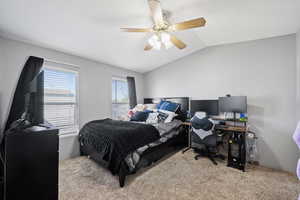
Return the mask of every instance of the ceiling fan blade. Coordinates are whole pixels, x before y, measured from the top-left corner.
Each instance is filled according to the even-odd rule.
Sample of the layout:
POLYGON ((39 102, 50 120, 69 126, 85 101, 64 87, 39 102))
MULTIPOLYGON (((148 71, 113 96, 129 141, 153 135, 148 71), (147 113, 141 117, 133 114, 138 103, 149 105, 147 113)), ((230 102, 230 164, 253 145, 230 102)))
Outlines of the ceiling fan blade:
POLYGON ((184 43, 175 36, 174 35, 170 35, 170 40, 176 47, 180 49, 184 49, 186 46, 186 44, 184 43))
POLYGON ((148 51, 152 49, 153 47, 149 44, 147 44, 144 49, 146 51, 148 51))
POLYGON ((196 19, 195 19, 179 23, 175 24, 170 26, 170 31, 177 31, 189 29, 194 28, 205 26, 206 22, 207 21, 203 18, 198 18, 196 19))
POLYGON ((160 2, 159 0, 148 0, 148 2, 152 18, 155 24, 155 25, 159 25, 164 23, 163 19, 163 15, 161 7, 160 2))
POLYGON ((128 32, 152 32, 153 31, 152 28, 121 28, 123 31, 128 32))

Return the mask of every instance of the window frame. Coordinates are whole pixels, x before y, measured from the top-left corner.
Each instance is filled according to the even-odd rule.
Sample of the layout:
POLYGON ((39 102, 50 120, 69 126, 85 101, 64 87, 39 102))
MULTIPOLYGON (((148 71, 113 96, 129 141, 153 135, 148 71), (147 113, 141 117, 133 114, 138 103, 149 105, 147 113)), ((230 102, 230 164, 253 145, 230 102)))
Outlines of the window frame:
MULTIPOLYGON (((126 78, 124 77, 116 76, 112 76, 111 81, 111 99, 110 97, 111 101, 111 116, 113 119, 113 106, 114 104, 121 105, 128 105, 128 106, 130 105, 129 100, 129 93, 128 96, 128 102, 124 103, 125 102, 114 102, 112 99, 113 95, 112 90, 112 81, 114 80, 127 82, 126 83, 128 86, 128 82, 126 78)), ((114 94, 117 95, 117 92, 114 94)), ((116 89, 115 91, 117 91, 116 89)))
POLYGON ((75 108, 75 112, 74 110, 75 116, 75 120, 77 127, 76 131, 72 131, 63 133, 59 133, 59 136, 77 135, 79 134, 80 126, 80 116, 79 107, 80 103, 79 92, 79 68, 77 67, 71 66, 64 64, 60 64, 49 62, 45 63, 44 62, 43 69, 55 70, 65 72, 74 73, 75 75, 75 87, 76 95, 75 100, 76 98, 75 108))

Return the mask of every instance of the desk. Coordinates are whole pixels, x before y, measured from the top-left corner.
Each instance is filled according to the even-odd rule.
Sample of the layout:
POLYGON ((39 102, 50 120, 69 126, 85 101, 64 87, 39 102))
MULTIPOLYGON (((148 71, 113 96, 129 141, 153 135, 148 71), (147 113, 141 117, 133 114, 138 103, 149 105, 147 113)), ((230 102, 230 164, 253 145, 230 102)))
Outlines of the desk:
MULTIPOLYGON (((221 125, 215 125, 215 130, 231 131, 244 133, 248 132, 247 127, 243 126, 237 126, 221 125)), ((189 126, 189 127, 191 126, 191 122, 183 122, 182 125, 185 126, 189 126)))
POLYGON ((191 126, 191 122, 183 122, 182 125, 187 126, 191 126))
POLYGON ((242 133, 246 133, 248 132, 247 127, 241 126, 229 126, 223 125, 225 126, 220 126, 216 125, 215 128, 215 130, 226 131, 238 132, 242 133))
MULTIPOLYGON (((214 129, 215 131, 219 131, 225 134, 231 134, 228 143, 228 157, 227 166, 239 169, 245 171, 246 159, 246 133, 248 132, 248 128, 245 126, 240 126, 220 125, 215 125, 214 129), (232 153, 232 149, 237 149, 232 147, 234 145, 238 145, 238 155, 235 155, 235 153, 232 153)), ((183 122, 182 125, 184 126, 188 126, 188 139, 189 137, 188 147, 181 152, 184 153, 187 151, 192 148, 191 143, 191 123, 189 122, 183 122)))

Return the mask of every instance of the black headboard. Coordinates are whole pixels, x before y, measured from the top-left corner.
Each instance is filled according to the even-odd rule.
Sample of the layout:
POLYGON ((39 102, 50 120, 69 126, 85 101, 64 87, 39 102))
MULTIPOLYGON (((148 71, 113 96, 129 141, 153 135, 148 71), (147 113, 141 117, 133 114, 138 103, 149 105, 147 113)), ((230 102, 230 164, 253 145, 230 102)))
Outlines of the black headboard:
POLYGON ((144 100, 144 104, 147 104, 158 103, 163 100, 166 101, 174 102, 180 104, 180 110, 178 112, 179 116, 177 118, 183 121, 185 121, 187 116, 187 112, 189 109, 189 97, 164 97, 160 98, 145 98, 144 100))

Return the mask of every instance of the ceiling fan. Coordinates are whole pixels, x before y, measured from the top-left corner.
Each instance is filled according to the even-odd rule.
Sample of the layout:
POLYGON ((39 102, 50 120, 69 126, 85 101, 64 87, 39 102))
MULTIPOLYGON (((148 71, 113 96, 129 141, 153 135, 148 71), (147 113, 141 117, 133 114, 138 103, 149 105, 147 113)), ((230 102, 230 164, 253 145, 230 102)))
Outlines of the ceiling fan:
POLYGON ((126 32, 150 32, 154 33, 152 37, 148 40, 148 43, 143 50, 147 51, 153 49, 160 50, 163 45, 167 49, 174 45, 180 49, 184 49, 187 45, 171 33, 173 32, 185 30, 205 26, 206 21, 203 17, 190 20, 175 24, 169 24, 164 18, 164 17, 159 0, 148 0, 148 2, 150 9, 152 19, 154 23, 153 28, 120 28, 126 32))

